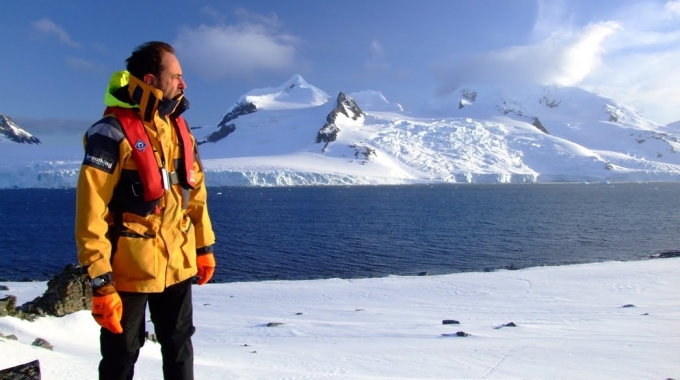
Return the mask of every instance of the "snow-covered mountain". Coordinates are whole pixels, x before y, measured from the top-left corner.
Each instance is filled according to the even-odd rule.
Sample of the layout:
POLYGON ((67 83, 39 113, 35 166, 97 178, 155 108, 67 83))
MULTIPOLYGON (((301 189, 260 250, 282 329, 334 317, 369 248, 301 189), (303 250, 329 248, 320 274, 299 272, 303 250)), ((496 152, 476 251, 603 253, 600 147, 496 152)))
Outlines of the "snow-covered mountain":
MULTIPOLYGON (((209 185, 259 186, 447 183, 457 182, 474 183, 680 181, 680 128, 675 125, 659 126, 623 104, 577 88, 550 86, 541 86, 506 89, 469 84, 416 110, 405 110, 398 104, 390 103, 381 92, 370 90, 333 96, 308 83, 298 74, 280 86, 253 90, 238 99, 216 124, 194 129, 209 185)), ((74 186, 80 161, 52 161, 49 171, 41 170, 41 161, 32 160, 29 165, 24 161, 0 168, 0 187, 37 187, 74 186)))
POLYGON ((10 142, 22 144, 39 144, 41 143, 39 139, 32 135, 22 128, 9 117, 2 114, 0 114, 0 143, 6 142, 10 142))

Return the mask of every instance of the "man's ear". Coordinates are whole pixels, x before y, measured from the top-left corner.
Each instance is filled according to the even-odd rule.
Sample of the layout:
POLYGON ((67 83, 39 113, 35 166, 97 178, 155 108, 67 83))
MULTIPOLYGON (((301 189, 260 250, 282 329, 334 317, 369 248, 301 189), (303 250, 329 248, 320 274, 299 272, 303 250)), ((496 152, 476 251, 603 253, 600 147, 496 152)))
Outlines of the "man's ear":
POLYGON ((143 80, 146 84, 151 85, 155 84, 154 83, 155 78, 154 77, 152 74, 145 74, 143 78, 143 80))

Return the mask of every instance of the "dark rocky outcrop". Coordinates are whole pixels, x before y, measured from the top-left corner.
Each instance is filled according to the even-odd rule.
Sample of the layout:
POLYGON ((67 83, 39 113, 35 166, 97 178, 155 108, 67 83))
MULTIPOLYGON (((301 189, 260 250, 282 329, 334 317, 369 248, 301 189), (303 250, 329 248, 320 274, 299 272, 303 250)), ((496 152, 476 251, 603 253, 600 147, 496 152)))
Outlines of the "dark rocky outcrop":
POLYGON ((369 161, 374 157, 377 157, 376 149, 367 145, 354 143, 349 145, 349 147, 354 149, 355 151, 354 155, 356 159, 364 158, 363 164, 369 161))
POLYGON ((538 100, 540 104, 545 104, 547 107, 552 108, 557 108, 560 104, 562 101, 560 100, 548 98, 547 96, 544 96, 538 100))
POLYGON ((16 366, 1 370, 0 371, 0 379, 7 380, 40 380, 41 378, 39 360, 34 360, 34 361, 16 366))
POLYGON ((8 295, 0 299, 0 317, 5 316, 12 316, 16 314, 16 297, 12 295, 8 295))
POLYGON ((541 122, 538 117, 535 117, 534 116, 532 125, 544 133, 549 134, 548 130, 547 130, 541 122))
POLYGON ((651 255, 652 258, 665 258, 680 257, 680 250, 667 250, 663 251, 657 252, 651 255))
POLYGON ((224 116, 222 120, 218 125, 220 127, 227 125, 231 121, 241 116, 256 112, 258 107, 254 104, 244 100, 239 103, 229 112, 224 116))
POLYGON ((44 339, 40 338, 36 338, 32 344, 30 345, 34 346, 47 349, 53 351, 54 347, 47 341, 44 339))
POLYGON ((467 89, 463 89, 462 91, 461 89, 461 96, 471 102, 475 102, 476 101, 477 93, 476 91, 467 89))
POLYGON ((15 335, 13 334, 7 335, 3 335, 1 332, 0 334, 0 338, 6 339, 9 340, 13 340, 17 341, 18 339, 19 338, 15 335))
POLYGON ((364 115, 364 113, 353 99, 342 92, 340 92, 337 98, 336 107, 326 116, 326 124, 317 132, 316 143, 325 143, 324 148, 321 150, 324 151, 330 142, 335 141, 340 130, 335 123, 338 116, 342 114, 351 119, 355 120, 364 115))
POLYGON ((234 123, 230 123, 230 121, 234 120, 240 116, 246 115, 257 111, 257 106, 254 104, 244 100, 239 103, 229 112, 225 115, 218 125, 216 131, 207 136, 202 140, 198 142, 199 145, 208 142, 216 142, 226 137, 231 133, 235 131, 236 127, 234 123))
POLYGON ((90 310, 92 306, 92 290, 89 283, 82 274, 81 268, 70 264, 65 267, 63 271, 50 280, 47 284, 48 288, 44 294, 36 298, 32 301, 28 302, 17 308, 16 312, 16 316, 22 318, 31 320, 36 317, 48 315, 60 317, 72 313, 83 310, 90 310))
POLYGON ((230 134, 236 130, 235 124, 228 124, 222 126, 216 131, 207 136, 205 139, 198 142, 198 145, 209 142, 216 142, 226 137, 230 134))

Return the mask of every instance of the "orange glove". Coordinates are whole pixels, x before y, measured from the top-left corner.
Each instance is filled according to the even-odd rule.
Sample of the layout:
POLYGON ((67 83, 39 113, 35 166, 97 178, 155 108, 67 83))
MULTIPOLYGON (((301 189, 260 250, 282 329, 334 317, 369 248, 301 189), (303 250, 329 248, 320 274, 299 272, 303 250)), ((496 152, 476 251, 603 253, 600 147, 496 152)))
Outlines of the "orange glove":
POLYGON ((114 333, 119 334, 123 332, 123 329, 120 323, 123 307, 121 299, 119 295, 112 284, 108 283, 95 291, 93 291, 92 308, 92 314, 95 320, 98 324, 114 333))
POLYGON ((215 259, 213 253, 205 253, 197 256, 197 268, 198 266, 197 276, 200 278, 198 282, 198 286, 205 284, 210 280, 214 273, 216 265, 215 259))

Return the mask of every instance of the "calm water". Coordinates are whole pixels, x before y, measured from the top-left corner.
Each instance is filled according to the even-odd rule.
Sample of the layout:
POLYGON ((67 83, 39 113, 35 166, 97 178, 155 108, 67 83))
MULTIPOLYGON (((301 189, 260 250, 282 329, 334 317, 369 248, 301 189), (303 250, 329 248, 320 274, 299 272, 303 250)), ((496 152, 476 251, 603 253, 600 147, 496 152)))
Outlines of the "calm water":
MULTIPOLYGON (((653 184, 539 185, 464 185, 284 188, 210 188, 209 206, 218 240, 216 247, 218 266, 214 279, 220 282, 292 279, 381 277, 391 274, 414 275, 426 271, 433 274, 616 260, 638 260, 658 251, 680 249, 680 213, 675 212, 680 193, 680 184, 653 184)), ((0 191, 0 254, 3 259, 0 268, 0 279, 19 281, 26 279, 48 280, 67 264, 77 262, 73 232, 75 190, 20 189, 0 191)))

